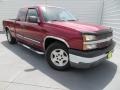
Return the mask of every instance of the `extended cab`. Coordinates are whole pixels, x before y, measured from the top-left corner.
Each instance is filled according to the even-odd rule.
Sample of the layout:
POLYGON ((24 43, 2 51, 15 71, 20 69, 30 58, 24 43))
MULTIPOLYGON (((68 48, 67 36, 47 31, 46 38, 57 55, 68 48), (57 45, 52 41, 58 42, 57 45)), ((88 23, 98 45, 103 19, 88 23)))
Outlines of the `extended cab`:
POLYGON ((32 6, 34 7, 21 8, 16 19, 8 20, 4 20, 3 23, 4 30, 6 31, 6 35, 9 43, 11 44, 15 44, 17 42, 21 43, 28 46, 33 50, 33 49, 38 52, 42 52, 45 53, 45 56, 50 66, 58 70, 64 70, 72 66, 72 67, 83 68, 88 68, 96 65, 111 57, 115 44, 113 40, 113 33, 111 29, 103 26, 88 24, 82 23, 74 17, 71 13, 64 9, 59 7, 49 6, 32 6))

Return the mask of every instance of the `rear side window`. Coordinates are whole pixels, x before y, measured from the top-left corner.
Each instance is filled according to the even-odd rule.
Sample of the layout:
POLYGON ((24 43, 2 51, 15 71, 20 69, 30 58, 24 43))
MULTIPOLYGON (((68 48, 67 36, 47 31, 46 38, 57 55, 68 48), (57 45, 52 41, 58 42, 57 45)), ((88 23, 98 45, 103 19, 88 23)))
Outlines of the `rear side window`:
POLYGON ((28 17, 33 16, 39 17, 38 16, 38 14, 36 9, 28 9, 28 11, 26 21, 28 21, 28 17))
POLYGON ((18 14, 17 19, 17 20, 21 21, 25 21, 26 16, 27 12, 27 9, 21 9, 18 14))

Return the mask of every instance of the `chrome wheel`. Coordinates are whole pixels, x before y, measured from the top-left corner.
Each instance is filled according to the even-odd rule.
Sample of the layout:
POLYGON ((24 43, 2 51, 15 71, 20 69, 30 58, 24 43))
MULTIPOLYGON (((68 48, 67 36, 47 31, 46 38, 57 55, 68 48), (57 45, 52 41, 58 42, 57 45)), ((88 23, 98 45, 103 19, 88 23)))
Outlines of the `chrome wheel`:
POLYGON ((61 67, 66 65, 67 63, 68 65, 69 59, 68 55, 66 51, 62 49, 56 49, 52 51, 50 57, 51 57, 51 61, 52 61, 54 65, 61 67))

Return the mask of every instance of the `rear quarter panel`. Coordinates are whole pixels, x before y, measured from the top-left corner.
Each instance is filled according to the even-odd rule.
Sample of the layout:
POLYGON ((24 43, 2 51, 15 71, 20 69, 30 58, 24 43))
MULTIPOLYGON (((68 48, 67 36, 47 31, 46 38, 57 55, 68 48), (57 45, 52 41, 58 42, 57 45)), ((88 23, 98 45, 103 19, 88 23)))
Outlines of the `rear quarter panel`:
POLYGON ((4 20, 3 23, 3 28, 6 30, 7 27, 10 31, 13 37, 15 37, 15 19, 10 19, 12 20, 4 20))

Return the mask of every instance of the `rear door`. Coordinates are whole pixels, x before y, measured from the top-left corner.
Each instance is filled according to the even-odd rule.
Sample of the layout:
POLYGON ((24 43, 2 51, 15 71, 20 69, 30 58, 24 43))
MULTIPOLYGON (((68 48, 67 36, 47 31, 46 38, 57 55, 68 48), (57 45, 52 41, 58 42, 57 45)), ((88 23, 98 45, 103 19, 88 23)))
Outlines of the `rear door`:
POLYGON ((24 42, 24 25, 27 12, 27 9, 21 9, 18 14, 15 25, 16 36, 18 41, 20 41, 24 42))

